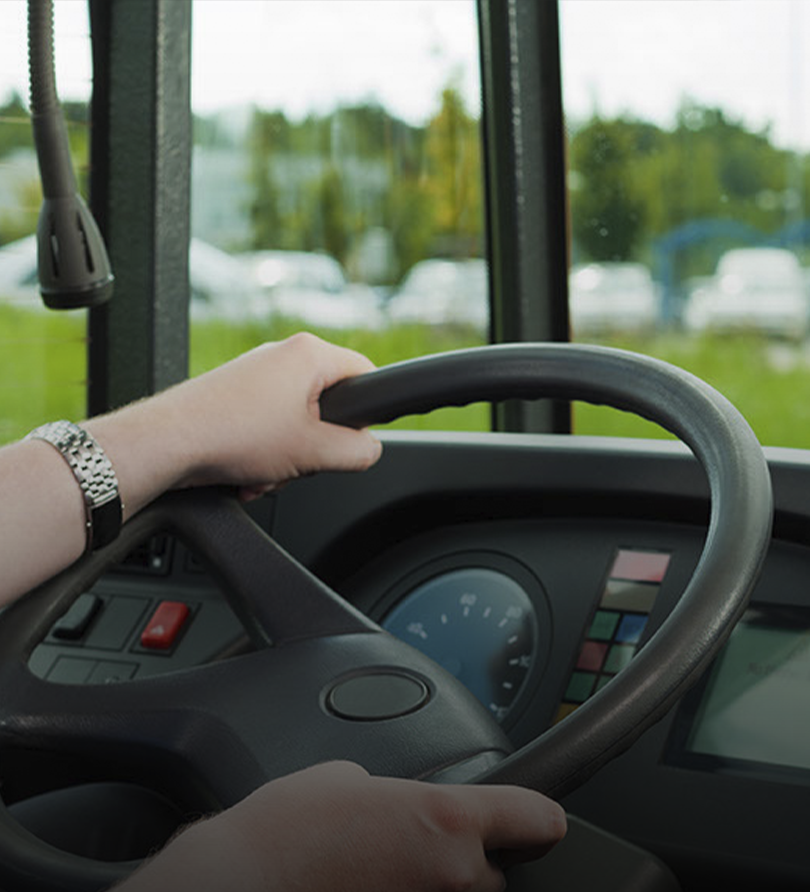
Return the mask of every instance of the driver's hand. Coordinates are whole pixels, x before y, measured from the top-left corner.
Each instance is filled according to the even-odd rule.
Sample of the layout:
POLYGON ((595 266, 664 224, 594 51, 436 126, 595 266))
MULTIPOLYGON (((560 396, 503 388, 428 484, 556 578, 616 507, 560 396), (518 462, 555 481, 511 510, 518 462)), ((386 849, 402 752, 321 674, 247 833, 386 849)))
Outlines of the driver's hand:
POLYGON ((121 888, 127 892, 193 889, 197 892, 265 890, 316 892, 495 892, 504 888, 505 880, 499 865, 505 861, 534 860, 552 848, 565 835, 566 819, 561 807, 541 794, 512 786, 441 786, 414 781, 372 777, 356 764, 332 761, 272 782, 221 815, 191 827, 121 888))
POLYGON ((373 364, 359 353, 301 333, 281 342, 265 344, 219 367, 111 415, 85 423, 110 457, 118 475, 127 517, 166 489, 200 485, 231 485, 239 487, 243 498, 252 498, 287 481, 320 470, 364 470, 380 458, 381 444, 369 431, 358 431, 320 421, 319 400, 322 392, 337 381, 372 370, 373 364))

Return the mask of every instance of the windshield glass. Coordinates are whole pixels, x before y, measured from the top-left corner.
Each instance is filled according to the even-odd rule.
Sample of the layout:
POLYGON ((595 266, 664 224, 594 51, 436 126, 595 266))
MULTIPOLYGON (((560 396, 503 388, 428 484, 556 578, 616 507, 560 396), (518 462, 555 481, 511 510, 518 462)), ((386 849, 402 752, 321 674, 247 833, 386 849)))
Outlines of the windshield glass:
MULTIPOLYGON (((487 271, 483 241, 483 188, 479 126, 481 107, 476 8, 475 1, 388 0, 384 3, 282 0, 272 2, 196 0, 193 8, 192 99, 195 123, 192 177, 192 374, 208 368, 260 342, 305 329, 365 353, 380 365, 422 354, 486 343, 489 323, 487 271)), ((490 423, 488 406, 476 405, 403 421, 407 427, 486 428, 490 423)))
MULTIPOLYGON (((804 57, 810 37, 810 6, 788 0, 708 0, 686 4, 679 0, 560 0, 563 91, 568 143, 571 250, 570 301, 573 339, 627 347, 675 362, 713 384, 740 408, 763 443, 806 447, 810 441, 810 353, 807 348, 810 215, 810 129, 804 122, 810 90, 810 69, 804 57)), ((578 404, 574 416, 575 432, 659 435, 659 430, 629 415, 578 404)))
MULTIPOLYGON (((378 365, 425 353, 485 343, 489 334, 488 279, 484 232, 478 31, 475 0, 344 0, 272 0, 194 0, 192 42, 194 131, 191 265, 191 371, 195 374, 261 341, 306 328, 367 353, 378 365)), ((810 8, 789 0, 704 0, 686 5, 680 0, 560 0, 560 28, 570 214, 570 307, 572 339, 623 346, 669 360, 708 380, 740 407, 763 443, 805 447, 810 437, 807 268, 810 261, 810 129, 804 122, 810 74, 803 50, 810 40, 810 8)), ((80 417, 86 410, 86 313, 45 313, 36 294, 33 239, 40 194, 28 119, 25 2, 0 2, 0 439, 17 438, 44 417, 80 417)), ((90 55, 86 3, 56 3, 56 70, 81 186, 86 194, 90 55)), ((660 430, 623 413, 576 405, 574 432, 660 436, 660 430)), ((489 428, 489 408, 480 405, 404 422, 407 426, 489 428)))

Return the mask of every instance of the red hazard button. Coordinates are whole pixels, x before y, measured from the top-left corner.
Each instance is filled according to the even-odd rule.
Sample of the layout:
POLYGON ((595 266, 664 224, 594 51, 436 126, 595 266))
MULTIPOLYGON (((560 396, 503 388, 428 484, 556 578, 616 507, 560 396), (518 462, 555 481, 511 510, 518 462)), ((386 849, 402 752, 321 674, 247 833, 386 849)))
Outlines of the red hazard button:
POLYGON ((183 602, 163 601, 158 606, 141 634, 140 642, 142 646, 146 648, 164 650, 170 648, 175 641, 190 613, 190 608, 183 602))

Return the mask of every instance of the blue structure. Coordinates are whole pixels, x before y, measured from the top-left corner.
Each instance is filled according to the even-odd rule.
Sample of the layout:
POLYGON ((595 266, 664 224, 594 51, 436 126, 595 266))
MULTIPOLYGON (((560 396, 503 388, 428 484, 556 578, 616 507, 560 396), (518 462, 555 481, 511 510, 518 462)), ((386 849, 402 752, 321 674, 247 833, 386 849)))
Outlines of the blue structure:
MULTIPOLYGON (((705 219, 690 221, 664 235, 653 244, 653 274, 655 279, 661 283, 662 291, 662 320, 666 325, 678 317, 678 302, 675 258, 677 253, 690 246, 712 240, 719 243, 723 241, 749 245, 763 244, 765 235, 755 227, 737 221, 726 219, 705 219)), ((721 247, 718 251, 718 255, 725 249, 721 247)))
POLYGON ((741 222, 729 219, 704 219, 690 221, 664 235, 653 244, 653 276, 662 285, 662 318, 664 323, 670 323, 678 317, 678 292, 675 260, 679 252, 692 245, 716 241, 718 257, 726 248, 723 243, 752 246, 768 246, 789 247, 810 242, 810 218, 788 224, 775 234, 767 235, 755 227, 741 222))

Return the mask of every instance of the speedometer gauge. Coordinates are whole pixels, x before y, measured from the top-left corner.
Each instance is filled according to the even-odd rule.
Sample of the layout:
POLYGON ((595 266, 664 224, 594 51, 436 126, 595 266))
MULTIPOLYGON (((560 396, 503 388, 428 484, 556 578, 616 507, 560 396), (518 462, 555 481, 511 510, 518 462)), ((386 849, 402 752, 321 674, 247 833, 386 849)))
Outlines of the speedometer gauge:
POLYGON ((415 647, 455 676, 501 721, 505 719, 530 673, 537 652, 537 623, 532 603, 523 588, 507 574, 490 568, 470 567, 452 570, 433 577, 412 589, 383 619, 382 626, 394 635, 415 647))

